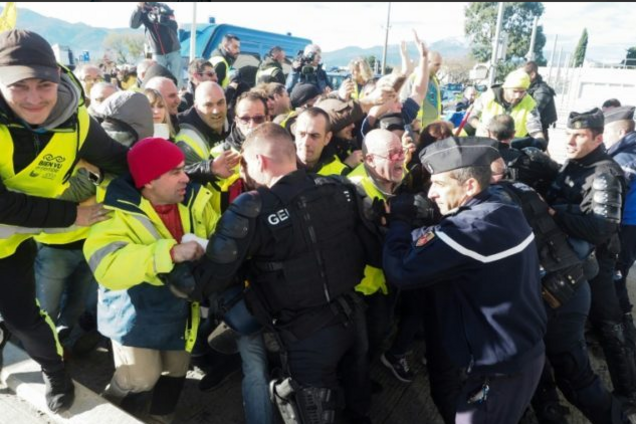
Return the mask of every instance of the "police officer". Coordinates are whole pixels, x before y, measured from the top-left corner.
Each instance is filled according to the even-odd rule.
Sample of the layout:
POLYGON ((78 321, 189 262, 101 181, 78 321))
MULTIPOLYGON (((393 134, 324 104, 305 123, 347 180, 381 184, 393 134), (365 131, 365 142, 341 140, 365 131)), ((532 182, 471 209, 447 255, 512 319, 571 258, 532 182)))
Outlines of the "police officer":
POLYGON ((64 366, 61 347, 51 321, 38 307, 35 300, 34 261, 37 249, 31 237, 45 229, 66 229, 74 225, 87 226, 107 218, 107 212, 101 205, 79 206, 73 202, 56 199, 70 186, 68 180, 79 160, 83 159, 109 172, 118 174, 126 170, 126 148, 111 140, 97 122, 89 116, 85 106, 81 87, 71 72, 58 66, 51 46, 40 36, 30 31, 13 30, 0 33, 0 187, 0 312, 9 330, 19 338, 29 355, 42 367, 47 405, 54 412, 69 408, 74 398, 73 384, 64 366))
MULTIPOLYGON (((574 250, 567 242, 567 236, 557 225, 549 213, 549 207, 539 194, 523 183, 510 180, 498 181, 496 187, 503 189, 521 208, 534 233, 542 270, 542 292, 548 316, 547 332, 545 337, 547 364, 532 402, 538 422, 542 424, 567 423, 552 376, 552 367, 558 386, 568 401, 577 407, 593 424, 610 423, 622 423, 620 402, 609 393, 591 367, 585 344, 584 329, 590 307, 591 293, 581 267, 581 261, 574 250)), ((497 182, 494 171, 500 168, 495 160, 491 167, 493 171, 493 182, 497 182)))
POLYGON ((540 293, 539 261, 531 228, 526 224, 521 210, 489 188, 491 162, 499 156, 496 147, 479 139, 460 139, 451 137, 432 144, 420 156, 424 166, 432 175, 432 185, 428 197, 436 203, 444 217, 438 225, 421 228, 412 233, 412 221, 416 213, 412 198, 401 196, 391 203, 390 226, 384 245, 383 266, 387 278, 403 290, 430 286, 444 349, 455 365, 465 369, 467 377, 456 400, 457 407, 455 419, 457 423, 489 422, 496 423, 518 423, 536 388, 544 364, 546 317, 540 293))
POLYGON ((623 170, 607 153, 603 144, 604 117, 599 108, 582 113, 571 112, 568 119, 567 128, 568 141, 566 147, 567 160, 548 192, 546 199, 551 206, 550 212, 559 226, 576 242, 579 251, 590 252, 584 264, 592 295, 590 320, 599 333, 612 382, 617 395, 628 400, 630 407, 636 402, 636 346, 628 337, 613 280, 614 267, 620 247, 618 236, 624 192, 623 170))
POLYGON ((333 423, 338 415, 339 368, 343 372, 342 379, 346 404, 345 410, 352 423, 369 423, 370 397, 366 354, 367 346, 364 313, 352 288, 362 280, 365 263, 377 247, 377 240, 360 214, 356 189, 338 176, 321 177, 298 170, 294 144, 288 132, 278 125, 266 123, 254 129, 243 144, 242 174, 248 186, 255 189, 238 197, 222 217, 206 251, 207 260, 197 272, 204 298, 230 284, 245 262, 245 272, 240 281, 250 281, 245 296, 249 308, 260 321, 278 335, 283 351, 283 365, 291 379, 274 388, 274 397, 288 406, 288 391, 282 388, 292 386, 301 424, 333 423))
POLYGON ((621 307, 624 314, 624 320, 629 327, 633 329, 633 319, 631 313, 632 307, 626 287, 626 281, 629 270, 633 264, 636 257, 636 135, 634 117, 635 108, 631 106, 620 106, 604 111, 605 123, 603 138, 603 143, 608 150, 608 154, 620 165, 624 172, 627 184, 627 191, 620 230, 621 250, 616 267, 616 272, 614 277, 621 307))

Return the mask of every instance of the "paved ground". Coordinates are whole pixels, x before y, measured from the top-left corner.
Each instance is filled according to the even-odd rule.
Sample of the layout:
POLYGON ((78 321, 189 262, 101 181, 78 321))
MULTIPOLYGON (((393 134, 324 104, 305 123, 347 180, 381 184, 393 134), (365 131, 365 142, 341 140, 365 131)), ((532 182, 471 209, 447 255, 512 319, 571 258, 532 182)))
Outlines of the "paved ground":
MULTIPOLYGON (((412 384, 399 383, 382 365, 375 366, 372 371, 372 377, 384 386, 384 390, 373 397, 372 416, 375 424, 441 424, 442 422, 430 398, 426 373, 421 361, 423 346, 418 343, 410 357, 410 361, 416 373, 416 378, 412 384)), ((176 424, 239 424, 244 422, 241 403, 240 372, 236 371, 226 383, 213 392, 203 393, 198 389, 199 375, 189 374, 177 413, 176 424)), ((83 358, 71 358, 69 362, 72 375, 75 380, 97 393, 101 392, 111 377, 113 370, 112 359, 106 342, 87 357, 83 358)), ((6 391, 0 391, 0 424, 33 423, 47 424, 52 423, 44 415, 6 391)), ((611 387, 606 365, 602 359, 602 354, 597 345, 591 345, 590 349, 593 365, 608 387, 611 387)), ((559 128, 553 132, 550 151, 557 160, 563 159, 563 129, 559 128)), ((589 423, 573 407, 568 421, 572 424, 582 424, 589 423)), ((629 283, 632 298, 636 298, 636 282, 632 276, 636 276, 636 270, 632 270, 629 283)), ((527 424, 536 424, 533 414, 529 412, 520 423, 527 424)))

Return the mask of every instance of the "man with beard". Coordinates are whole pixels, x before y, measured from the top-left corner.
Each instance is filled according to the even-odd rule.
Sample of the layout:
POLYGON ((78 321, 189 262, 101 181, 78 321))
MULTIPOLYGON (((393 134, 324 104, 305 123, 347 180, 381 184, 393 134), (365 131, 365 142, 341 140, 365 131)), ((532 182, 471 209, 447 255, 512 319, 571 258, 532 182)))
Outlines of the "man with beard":
POLYGON ((289 133, 278 125, 267 123, 250 133, 243 146, 241 171, 251 191, 236 199, 220 220, 218 234, 212 237, 206 251, 206 259, 197 271, 199 286, 203 298, 230 285, 238 274, 240 281, 250 281, 244 295, 249 308, 257 319, 276 334, 281 344, 283 367, 286 379, 271 386, 277 403, 284 413, 293 407, 303 423, 322 424, 337 422, 340 408, 337 400, 341 380, 344 387, 345 409, 351 423, 369 423, 370 395, 366 355, 366 331, 361 303, 352 288, 362 279, 364 265, 377 250, 377 240, 362 215, 356 188, 339 177, 316 176, 297 169, 296 150, 289 133), (281 392, 284 386, 293 388, 291 394, 281 392))
POLYGON ((487 136, 487 126, 493 117, 504 113, 511 116, 514 120, 516 137, 525 137, 529 135, 533 138, 543 140, 543 144, 547 147, 542 130, 541 118, 537 108, 536 103, 527 91, 530 86, 530 78, 524 70, 517 70, 510 73, 501 86, 496 86, 478 98, 474 103, 473 114, 474 118, 470 123, 477 129, 476 136, 487 136))

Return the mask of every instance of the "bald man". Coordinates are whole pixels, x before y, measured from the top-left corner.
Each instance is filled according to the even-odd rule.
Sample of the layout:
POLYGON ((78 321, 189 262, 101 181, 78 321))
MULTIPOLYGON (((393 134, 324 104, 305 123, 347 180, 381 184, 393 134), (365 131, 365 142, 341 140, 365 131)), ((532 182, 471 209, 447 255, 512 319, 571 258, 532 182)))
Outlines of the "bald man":
POLYGON ((225 139, 229 133, 229 125, 227 121, 227 104, 223 89, 215 82, 207 81, 199 84, 195 91, 194 104, 190 109, 178 115, 179 122, 181 129, 176 138, 176 142, 186 156, 186 164, 188 164, 209 158, 211 148, 225 139))
POLYGON ((362 423, 369 422, 370 394, 366 354, 366 330, 363 311, 353 289, 361 281, 369 253, 365 249, 378 249, 377 239, 369 232, 360 210, 356 188, 340 176, 322 177, 297 169, 294 144, 288 132, 276 124, 266 123, 254 128, 243 145, 242 174, 251 191, 238 197, 222 217, 219 228, 228 228, 210 239, 199 283, 202 299, 232 284, 239 269, 250 270, 245 277, 250 283, 245 299, 256 318, 279 335, 284 347, 286 367, 290 374, 285 377, 294 381, 297 387, 293 400, 280 393, 280 381, 274 385, 278 407, 285 409, 294 401, 303 422, 314 422, 307 419, 313 404, 323 411, 324 423, 334 422, 338 405, 326 399, 335 399, 342 380, 346 403, 345 412, 351 422, 362 423), (226 248, 230 245, 236 246, 231 251, 226 248))

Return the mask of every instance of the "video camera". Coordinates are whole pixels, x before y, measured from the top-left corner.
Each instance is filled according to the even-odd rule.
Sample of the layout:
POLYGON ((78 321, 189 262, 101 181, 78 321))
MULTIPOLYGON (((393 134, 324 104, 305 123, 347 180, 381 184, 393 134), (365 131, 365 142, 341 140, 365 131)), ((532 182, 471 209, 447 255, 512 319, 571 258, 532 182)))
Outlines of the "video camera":
POLYGON ((174 16, 174 11, 167 5, 163 3, 157 2, 146 2, 144 6, 144 11, 146 11, 151 22, 155 22, 165 24, 170 20, 170 16, 174 16))
POLYGON ((309 55, 305 55, 303 50, 299 50, 295 59, 300 65, 298 68, 302 74, 310 74, 314 72, 316 68, 312 64, 317 56, 315 52, 310 53, 309 55))

